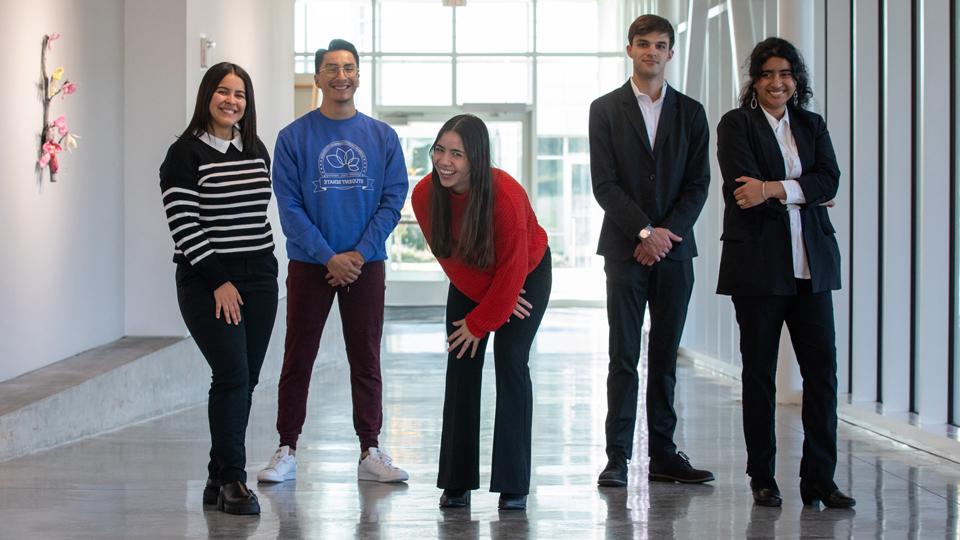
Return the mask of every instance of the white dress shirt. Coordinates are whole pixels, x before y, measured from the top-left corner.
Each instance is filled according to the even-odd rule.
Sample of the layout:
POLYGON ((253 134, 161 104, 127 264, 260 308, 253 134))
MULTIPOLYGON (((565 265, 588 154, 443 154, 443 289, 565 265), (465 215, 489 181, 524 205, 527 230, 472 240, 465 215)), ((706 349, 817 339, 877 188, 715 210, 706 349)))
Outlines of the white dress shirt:
POLYGON ((667 86, 666 82, 664 79, 659 98, 655 101, 648 95, 641 92, 636 85, 632 77, 630 79, 631 85, 641 111, 652 150, 653 150, 660 116, 662 109, 667 86))
POLYGON ((238 129, 233 130, 234 135, 233 139, 229 140, 219 138, 207 132, 198 133, 197 137, 211 147, 224 154, 226 154, 231 144, 236 147, 239 151, 243 152, 243 143, 238 129))
POLYGON ((805 196, 799 183, 795 179, 802 175, 802 168, 795 140, 790 127, 789 110, 784 111, 784 116, 779 120, 764 109, 762 109, 776 137, 783 158, 786 174, 782 183, 787 198, 781 203, 786 204, 790 223, 794 277, 801 279, 811 279, 803 237, 799 205, 805 203, 805 196))

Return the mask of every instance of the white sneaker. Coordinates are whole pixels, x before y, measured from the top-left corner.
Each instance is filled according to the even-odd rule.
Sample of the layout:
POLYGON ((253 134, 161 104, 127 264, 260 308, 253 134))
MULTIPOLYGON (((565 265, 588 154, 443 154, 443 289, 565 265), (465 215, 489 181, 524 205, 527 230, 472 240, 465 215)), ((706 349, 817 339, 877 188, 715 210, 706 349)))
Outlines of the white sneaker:
POLYGON ((279 448, 271 458, 269 464, 257 474, 257 478, 259 482, 266 482, 275 483, 284 481, 294 479, 296 475, 296 460, 294 455, 290 454, 290 447, 286 445, 279 448))
POLYGON ((358 465, 358 479, 365 481, 374 481, 388 483, 408 481, 409 476, 405 471, 397 467, 392 464, 392 458, 386 453, 375 447, 368 448, 368 455, 358 465))

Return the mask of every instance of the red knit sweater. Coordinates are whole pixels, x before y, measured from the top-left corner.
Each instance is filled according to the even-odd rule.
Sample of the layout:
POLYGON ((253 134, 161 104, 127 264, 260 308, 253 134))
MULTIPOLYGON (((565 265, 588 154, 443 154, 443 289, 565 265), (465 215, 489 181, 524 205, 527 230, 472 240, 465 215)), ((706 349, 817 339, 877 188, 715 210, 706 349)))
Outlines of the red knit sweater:
MULTIPOLYGON (((480 338, 502 326, 510 317, 526 277, 541 261, 547 248, 547 234, 538 223, 525 191, 519 183, 504 171, 494 168, 492 172, 494 199, 494 238, 495 260, 493 266, 483 269, 468 265, 463 261, 454 257, 439 259, 439 263, 455 287, 478 304, 466 317, 466 325, 471 333, 480 338)), ((429 242, 431 222, 429 199, 432 186, 432 175, 428 174, 415 186, 412 196, 412 205, 420 226, 429 242)), ((444 189, 450 195, 452 220, 452 237, 458 239, 462 217, 466 208, 469 194, 459 195, 444 189)), ((457 251, 455 240, 453 250, 457 251)))

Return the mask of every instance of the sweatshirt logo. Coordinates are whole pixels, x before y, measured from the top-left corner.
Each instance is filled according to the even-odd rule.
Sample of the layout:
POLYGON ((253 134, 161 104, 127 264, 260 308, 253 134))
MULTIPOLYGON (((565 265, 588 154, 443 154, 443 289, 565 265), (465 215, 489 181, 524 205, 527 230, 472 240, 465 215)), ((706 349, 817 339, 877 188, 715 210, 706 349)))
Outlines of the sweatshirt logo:
POLYGON ((332 142, 323 148, 319 157, 319 167, 320 178, 314 182, 316 193, 330 189, 338 189, 342 190, 358 188, 365 190, 373 189, 367 176, 367 158, 359 146, 349 141, 341 140, 332 142))

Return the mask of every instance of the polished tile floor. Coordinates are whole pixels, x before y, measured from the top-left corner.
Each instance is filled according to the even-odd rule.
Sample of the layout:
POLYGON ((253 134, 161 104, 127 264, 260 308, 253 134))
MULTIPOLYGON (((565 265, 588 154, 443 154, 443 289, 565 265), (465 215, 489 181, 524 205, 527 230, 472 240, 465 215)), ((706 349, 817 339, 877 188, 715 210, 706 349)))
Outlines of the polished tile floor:
MULTIPOLYGON (((436 475, 444 365, 442 325, 408 320, 388 322, 384 341, 385 423, 381 443, 412 476, 408 485, 361 484, 355 480, 357 447, 350 420, 350 396, 345 365, 315 373, 308 420, 300 445, 298 480, 275 486, 254 486, 264 511, 260 517, 238 517, 201 509, 208 439, 205 408, 199 407, 74 444, 0 464, 0 539, 118 538, 454 538, 641 539, 764 538, 959 538, 960 467, 841 423, 837 484, 858 499, 856 512, 804 508, 799 499, 796 480, 802 438, 797 407, 782 407, 778 414, 779 482, 785 497, 783 509, 754 508, 746 482, 737 385, 686 365, 678 373, 679 446, 699 465, 713 470, 718 480, 710 485, 693 486, 647 483, 643 459, 633 465, 628 489, 597 489, 594 478, 603 466, 603 436, 606 330, 601 309, 556 309, 548 312, 531 361, 535 388, 533 487, 526 513, 497 512, 495 494, 477 490, 470 509, 441 512, 437 507, 436 475)), ((248 435, 248 473, 252 479, 275 448, 276 383, 258 389, 248 435)), ((488 362, 485 384, 480 483, 487 486, 494 403, 493 366, 488 362)), ((644 455, 645 435, 638 429, 636 456, 644 455)))

